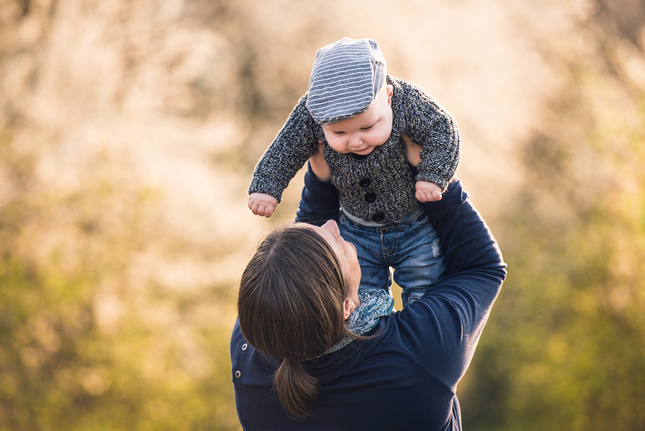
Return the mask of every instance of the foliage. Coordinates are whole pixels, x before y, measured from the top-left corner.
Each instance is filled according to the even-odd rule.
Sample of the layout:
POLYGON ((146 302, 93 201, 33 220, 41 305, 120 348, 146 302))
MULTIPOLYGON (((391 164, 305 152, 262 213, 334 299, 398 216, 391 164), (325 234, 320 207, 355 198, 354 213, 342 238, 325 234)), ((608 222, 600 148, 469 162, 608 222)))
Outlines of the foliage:
POLYGON ((132 264, 153 240, 150 222, 155 195, 134 183, 128 191, 113 187, 114 172, 107 179, 98 174, 80 190, 69 193, 52 191, 24 172, 34 172, 33 158, 20 158, 5 140, 2 146, 2 167, 20 191, 3 204, 0 214, 0 316, 0 430, 65 430, 180 429, 236 429, 235 414, 232 409, 227 350, 230 326, 220 322, 219 317, 233 318, 219 309, 233 299, 225 286, 214 286, 203 291, 177 292, 153 280, 132 276, 132 264))
MULTIPOLYGON (((150 181, 144 160, 158 161, 143 150, 154 129, 167 136, 204 114, 197 98, 185 81, 195 77, 189 74, 167 86, 160 98, 140 89, 144 83, 152 84, 151 71, 166 70, 145 46, 168 39, 139 37, 149 22, 138 21, 136 8, 116 7, 98 13, 103 21, 83 7, 57 1, 0 1, 0 241, 0 430, 231 430, 239 428, 233 404, 228 345, 234 318, 234 287, 223 267, 232 251, 220 245, 226 241, 235 242, 236 234, 230 227, 225 235, 195 215, 189 227, 173 218, 179 211, 167 199, 171 191, 150 181), (73 50, 64 45, 74 42, 65 36, 70 22, 74 24, 78 43, 73 50), (114 31, 119 24, 131 26, 127 32, 114 31), (124 11, 132 12, 133 21, 122 20, 124 11), (200 236, 192 234, 193 225, 200 236)), ((181 206, 184 211, 194 211, 183 192, 181 206)), ((175 71, 186 64, 175 58, 175 71)))
POLYGON ((509 266, 509 276, 472 366, 473 380, 463 403, 466 427, 478 430, 530 430, 553 429, 582 430, 645 430, 645 413, 641 407, 645 402, 645 314, 645 180, 645 151, 642 145, 645 137, 645 75, 630 75, 629 65, 645 62, 642 47, 632 43, 627 34, 613 33, 606 26, 618 20, 600 20, 604 10, 600 1, 595 16, 579 21, 576 30, 587 43, 587 56, 567 50, 567 58, 558 58, 565 71, 563 82, 545 113, 541 127, 525 147, 526 185, 514 208, 508 210, 506 229, 502 234, 502 248, 509 266))
MULTIPOLYGON (((318 47, 359 24, 378 34, 401 33, 425 46, 453 48, 435 27, 422 34, 414 31, 422 21, 378 1, 365 8, 345 2, 325 2, 194 0, 189 2, 149 0, 117 1, 0 0, 0 430, 239 430, 234 407, 227 342, 235 316, 235 275, 259 228, 240 216, 249 171, 305 88, 312 54, 318 47), (150 183, 149 170, 167 181, 150 183)), ((540 0, 536 9, 508 1, 508 6, 531 12, 518 33, 536 38, 534 46, 551 65, 560 82, 529 141, 523 143, 525 187, 493 227, 509 265, 509 276, 460 392, 465 428, 474 430, 591 429, 644 430, 645 305, 645 173, 645 98, 643 40, 643 9, 638 0, 557 2, 540 0), (557 26, 565 14, 573 24, 555 33, 545 23, 557 26)), ((466 92, 456 82, 480 72, 477 62, 423 63, 412 45, 390 50, 392 63, 414 57, 418 69, 445 69, 440 87, 466 92), (414 52, 409 58, 401 54, 405 47, 414 52)), ((284 198, 282 215, 261 226, 261 231, 291 219, 299 191, 293 184, 284 198)), ((456 18, 462 9, 453 8, 443 17, 456 18)), ((478 12, 491 4, 471 1, 478 12)), ((427 8, 452 7, 446 0, 427 8)), ((502 136, 488 128, 480 135, 502 136)), ((426 6, 410 1, 415 11, 426 6)))

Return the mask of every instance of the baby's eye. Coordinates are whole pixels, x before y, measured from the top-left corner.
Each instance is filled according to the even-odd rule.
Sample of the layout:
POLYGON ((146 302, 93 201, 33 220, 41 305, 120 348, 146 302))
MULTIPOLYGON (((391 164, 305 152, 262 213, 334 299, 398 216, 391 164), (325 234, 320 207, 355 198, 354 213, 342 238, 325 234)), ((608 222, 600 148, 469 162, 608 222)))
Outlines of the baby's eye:
POLYGON ((362 131, 367 131, 373 128, 374 125, 372 125, 365 127, 361 128, 362 131))
POLYGON ((334 135, 341 136, 339 135, 343 135, 346 133, 343 131, 337 131, 332 133, 334 133, 334 135))

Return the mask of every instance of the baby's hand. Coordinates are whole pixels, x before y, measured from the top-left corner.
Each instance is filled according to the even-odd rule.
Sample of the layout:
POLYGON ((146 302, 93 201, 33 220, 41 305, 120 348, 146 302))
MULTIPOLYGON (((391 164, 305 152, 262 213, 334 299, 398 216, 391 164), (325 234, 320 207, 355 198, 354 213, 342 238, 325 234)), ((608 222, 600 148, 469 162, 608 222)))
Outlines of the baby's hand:
POLYGON ((248 206, 255 215, 264 216, 268 218, 272 215, 276 208, 278 204, 277 199, 270 195, 262 193, 251 193, 248 202, 248 206))
POLYGON ((324 158, 323 152, 322 141, 318 140, 318 147, 315 153, 310 157, 309 162, 312 170, 316 177, 321 181, 325 182, 330 180, 330 171, 329 166, 324 158))
POLYGON ((425 202, 438 201, 442 199, 441 188, 435 184, 427 181, 420 180, 416 182, 416 199, 421 202, 425 202))

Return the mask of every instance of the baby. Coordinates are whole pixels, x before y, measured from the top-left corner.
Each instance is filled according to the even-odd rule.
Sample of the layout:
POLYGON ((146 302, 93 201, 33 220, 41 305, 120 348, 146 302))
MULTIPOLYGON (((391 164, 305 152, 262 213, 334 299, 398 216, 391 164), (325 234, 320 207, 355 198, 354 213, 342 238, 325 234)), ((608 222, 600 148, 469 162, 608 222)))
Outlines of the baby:
MULTIPOLYGON (((329 179, 338 191, 340 207, 339 227, 344 238, 356 246, 362 270, 361 288, 389 288, 391 284, 390 268, 395 268, 394 279, 398 284, 407 286, 402 295, 404 305, 419 297, 441 274, 443 266, 437 237, 422 210, 419 202, 439 200, 459 165, 460 143, 457 128, 450 115, 419 87, 387 75, 385 61, 377 43, 370 39, 356 40, 345 38, 319 50, 312 69, 308 93, 303 96, 278 134, 256 166, 249 190, 249 207, 255 214, 270 217, 279 203, 283 190, 308 159, 316 153, 321 141, 323 157, 329 168, 329 179), (420 162, 415 168, 409 163, 407 153, 414 143, 421 145, 420 162)), ((319 168, 314 170, 325 182, 327 173, 319 168)))

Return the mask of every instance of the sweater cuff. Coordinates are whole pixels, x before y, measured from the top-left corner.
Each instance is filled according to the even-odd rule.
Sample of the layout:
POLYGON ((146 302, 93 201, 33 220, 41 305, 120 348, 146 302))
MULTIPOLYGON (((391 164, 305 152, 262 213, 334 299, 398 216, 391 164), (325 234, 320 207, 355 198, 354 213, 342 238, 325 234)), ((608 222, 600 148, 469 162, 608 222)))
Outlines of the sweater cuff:
POLYGON ((257 193, 263 193, 272 196, 277 199, 278 203, 280 203, 284 189, 278 185, 280 182, 258 176, 254 176, 248 189, 248 194, 257 193))

